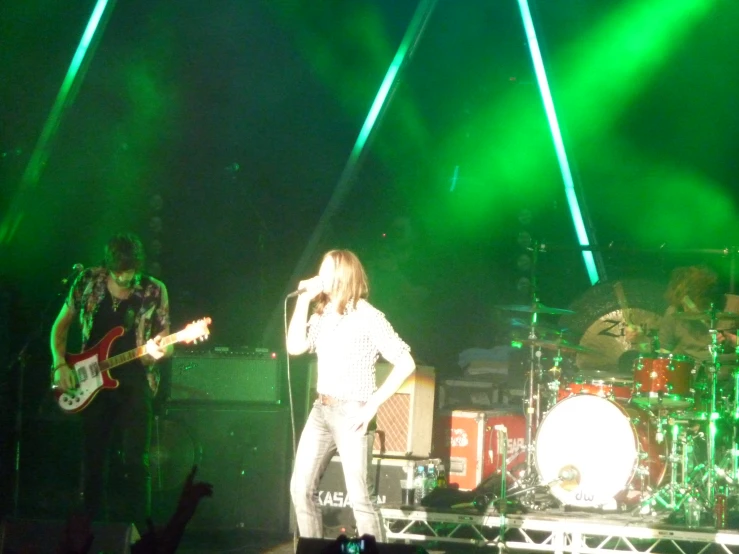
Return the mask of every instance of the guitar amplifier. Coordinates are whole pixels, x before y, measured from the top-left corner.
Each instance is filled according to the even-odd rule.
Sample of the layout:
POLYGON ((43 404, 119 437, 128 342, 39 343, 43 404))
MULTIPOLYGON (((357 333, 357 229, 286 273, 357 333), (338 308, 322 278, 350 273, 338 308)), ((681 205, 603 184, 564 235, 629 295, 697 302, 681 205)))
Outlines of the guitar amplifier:
MULTIPOLYGON (((375 456, 389 456, 426 458, 431 454, 435 384, 435 369, 429 366, 417 366, 413 374, 407 379, 396 393, 380 406, 376 416, 377 430, 373 451, 375 456)), ((312 360, 309 366, 310 383, 307 401, 309 404, 316 396, 317 370, 317 360, 312 360)), ((375 365, 377 386, 381 385, 392 370, 392 364, 380 362, 375 365)))
POLYGON ((242 402, 280 404, 283 379, 280 360, 276 354, 268 351, 244 352, 240 351, 236 352, 220 352, 176 353, 173 358, 169 401, 242 402))

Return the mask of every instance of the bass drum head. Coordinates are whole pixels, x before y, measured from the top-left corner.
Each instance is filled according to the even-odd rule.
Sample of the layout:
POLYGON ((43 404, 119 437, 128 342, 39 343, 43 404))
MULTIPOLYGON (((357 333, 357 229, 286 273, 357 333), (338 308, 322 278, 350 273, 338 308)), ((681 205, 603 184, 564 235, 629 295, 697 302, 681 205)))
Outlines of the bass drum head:
POLYGON ((581 507, 599 507, 613 502, 616 495, 627 487, 637 467, 639 450, 638 439, 629 417, 621 406, 610 400, 592 395, 579 395, 565 399, 554 406, 545 416, 537 432, 535 446, 535 462, 542 483, 548 485, 552 494, 565 505, 581 507))

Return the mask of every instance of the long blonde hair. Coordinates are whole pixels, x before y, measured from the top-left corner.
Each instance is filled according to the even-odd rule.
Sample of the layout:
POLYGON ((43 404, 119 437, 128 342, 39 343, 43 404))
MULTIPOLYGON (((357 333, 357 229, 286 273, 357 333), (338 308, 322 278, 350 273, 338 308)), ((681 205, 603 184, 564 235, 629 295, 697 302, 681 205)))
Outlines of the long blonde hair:
POLYGON ((334 264, 334 276, 330 295, 322 293, 316 298, 315 313, 322 314, 329 302, 334 302, 337 313, 343 314, 348 307, 355 307, 358 300, 367 298, 369 294, 369 285, 366 273, 359 259, 353 252, 343 249, 335 249, 327 252, 324 256, 322 262, 330 258, 334 264))
POLYGON ((676 267, 672 272, 670 280, 665 294, 665 298, 670 305, 677 307, 681 306, 683 300, 687 295, 694 302, 699 309, 704 310, 708 309, 718 280, 717 276, 712 270, 705 266, 676 267))

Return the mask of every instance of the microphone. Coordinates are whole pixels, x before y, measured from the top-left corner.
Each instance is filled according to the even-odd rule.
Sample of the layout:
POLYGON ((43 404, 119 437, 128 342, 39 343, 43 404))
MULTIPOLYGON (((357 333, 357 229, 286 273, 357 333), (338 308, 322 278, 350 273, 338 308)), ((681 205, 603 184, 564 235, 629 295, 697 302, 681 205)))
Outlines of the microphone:
POLYGON ((302 287, 288 294, 286 297, 288 299, 296 297, 305 292, 307 292, 307 287, 302 287))
POLYGON ((71 273, 61 281, 62 285, 66 285, 75 279, 74 278, 85 269, 83 264, 79 263, 75 263, 72 268, 71 273))
MULTIPOLYGON (((308 287, 307 286, 303 286, 292 292, 285 297, 288 299, 293 298, 298 296, 303 293, 308 291, 308 287)), ((317 279, 321 284, 321 277, 317 276, 309 280, 311 281, 315 279, 317 279)))

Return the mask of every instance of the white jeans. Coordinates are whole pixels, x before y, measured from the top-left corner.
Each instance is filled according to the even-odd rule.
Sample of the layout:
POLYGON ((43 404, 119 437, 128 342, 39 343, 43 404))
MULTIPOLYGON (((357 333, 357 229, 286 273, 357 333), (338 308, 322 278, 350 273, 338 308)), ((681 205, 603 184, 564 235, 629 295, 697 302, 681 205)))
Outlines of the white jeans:
POLYGON ((316 400, 300 438, 290 485, 290 489, 300 536, 322 539, 323 529, 322 515, 318 499, 318 488, 321 478, 333 455, 338 452, 341 460, 348 495, 351 499, 359 536, 370 533, 379 542, 383 540, 382 528, 378 511, 370 497, 373 488, 367 475, 371 462, 374 432, 365 433, 350 430, 352 415, 361 408, 362 402, 341 402, 334 405, 324 405, 316 400))

